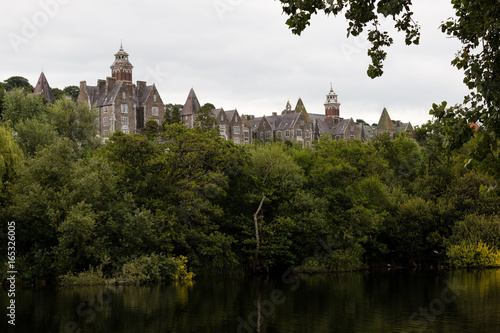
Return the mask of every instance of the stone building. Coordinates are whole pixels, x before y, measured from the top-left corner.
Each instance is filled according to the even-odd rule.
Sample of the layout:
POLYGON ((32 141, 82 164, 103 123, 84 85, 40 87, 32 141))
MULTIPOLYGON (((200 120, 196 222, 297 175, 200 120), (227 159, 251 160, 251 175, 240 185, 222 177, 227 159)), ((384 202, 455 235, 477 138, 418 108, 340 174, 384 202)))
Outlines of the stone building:
POLYGON ((54 95, 46 77, 43 71, 42 71, 35 87, 34 90, 33 94, 37 94, 41 95, 51 104, 54 100, 54 95))
MULTIPOLYGON (((245 116, 240 114, 236 109, 227 111, 222 108, 211 110, 211 113, 214 118, 221 137, 232 141, 236 144, 250 144, 252 141, 250 125, 245 116)), ((193 88, 191 89, 181 112, 181 121, 186 127, 191 128, 197 125, 197 116, 200 110, 201 105, 193 88)))
POLYGON ((146 122, 152 119, 159 124, 163 123, 165 112, 165 106, 155 85, 149 85, 144 81, 137 81, 137 85, 132 83, 132 71, 133 67, 128 58, 128 53, 124 52, 122 45, 119 50, 115 55, 115 60, 111 66, 111 77, 97 81, 97 86, 88 86, 85 80, 80 82, 80 92, 76 102, 81 103, 86 102, 91 107, 96 108, 98 115, 98 120, 99 134, 104 136, 108 135, 117 130, 120 130, 125 133, 134 133, 138 132, 145 126, 146 122))
MULTIPOLYGON (((280 115, 275 111, 271 115, 259 117, 251 116, 249 121, 245 116, 240 116, 237 110, 224 111, 221 107, 211 111, 219 131, 220 136, 237 144, 248 144, 254 140, 262 142, 283 142, 288 141, 301 144, 305 147, 310 146, 314 140, 328 139, 337 140, 360 140, 364 142, 373 138, 378 134, 387 131, 395 133, 413 129, 411 123, 403 123, 399 121, 392 121, 386 109, 383 110, 378 126, 371 126, 361 121, 356 123, 352 118, 345 119, 340 116, 340 104, 332 86, 324 102, 324 113, 320 114, 309 113, 300 97, 294 109, 289 101, 280 115)), ((189 128, 193 128, 197 123, 196 119, 200 108, 200 103, 193 89, 191 89, 181 113, 181 122, 189 128)))
POLYGON ((186 101, 180 115, 182 123, 189 128, 193 128, 196 122, 196 116, 200 110, 201 106, 195 92, 193 88, 192 88, 189 93, 186 101))
POLYGON ((312 135, 312 124, 306 109, 301 98, 300 97, 294 110, 292 108, 290 102, 287 102, 285 108, 279 116, 276 111, 270 116, 266 116, 254 118, 251 119, 250 124, 252 129, 253 139, 263 142, 286 142, 284 141, 298 142, 305 146, 310 146, 313 138, 312 135))

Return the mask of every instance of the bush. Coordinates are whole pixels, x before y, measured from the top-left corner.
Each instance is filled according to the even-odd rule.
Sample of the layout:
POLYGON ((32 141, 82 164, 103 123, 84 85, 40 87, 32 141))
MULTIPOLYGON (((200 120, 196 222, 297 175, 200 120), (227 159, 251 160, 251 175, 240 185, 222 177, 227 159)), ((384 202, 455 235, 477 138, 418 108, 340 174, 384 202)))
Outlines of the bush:
POLYGON ((63 285, 77 286, 78 285, 103 285, 108 283, 108 280, 104 278, 103 272, 102 270, 102 266, 98 266, 97 268, 90 266, 88 271, 81 272, 76 275, 74 273, 70 272, 60 277, 60 284, 63 285))
POLYGON ((187 270, 187 258, 183 256, 176 257, 166 257, 162 255, 158 255, 153 253, 153 254, 143 256, 125 264, 122 269, 122 274, 119 278, 119 282, 136 285, 165 282, 191 280, 195 275, 187 270))
POLYGON ((500 251, 480 241, 476 242, 468 241, 462 241, 461 243, 449 246, 447 252, 448 257, 451 265, 458 268, 477 267, 485 268, 486 267, 500 267, 500 251))

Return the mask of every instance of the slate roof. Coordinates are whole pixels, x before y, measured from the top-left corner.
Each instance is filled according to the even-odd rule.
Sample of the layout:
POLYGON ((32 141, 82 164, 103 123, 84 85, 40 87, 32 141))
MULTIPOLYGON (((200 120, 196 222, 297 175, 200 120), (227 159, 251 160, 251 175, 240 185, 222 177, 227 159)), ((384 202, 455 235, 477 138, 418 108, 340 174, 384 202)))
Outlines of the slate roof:
POLYGON ((382 131, 394 131, 395 129, 390 117, 386 108, 384 108, 377 127, 377 131, 381 132, 382 131))
POLYGON ((223 109, 221 108, 217 109, 215 109, 211 110, 212 115, 213 115, 216 119, 222 110, 223 112, 223 109))
POLYGON ((249 122, 251 130, 254 131, 259 127, 261 122, 263 118, 264 117, 256 117, 252 119, 249 122))
POLYGON ((352 119, 346 120, 347 119, 342 119, 337 123, 332 126, 332 134, 337 135, 342 135, 344 134, 349 123, 352 119))
POLYGON ((233 118, 236 113, 236 110, 227 110, 229 111, 225 111, 227 119, 230 121, 232 121, 233 118))
POLYGON ((300 114, 298 113, 290 113, 292 114, 287 114, 279 116, 273 117, 274 122, 274 126, 273 130, 277 130, 281 131, 289 129, 294 127, 300 116, 300 114))
POLYGON ((137 100, 136 98, 136 103, 138 106, 142 106, 146 102, 149 97, 151 93, 154 89, 154 86, 143 86, 145 87, 138 88, 137 95, 136 94, 137 100))
POLYGON ((181 115, 181 116, 185 116, 197 114, 201 106, 195 93, 193 88, 192 87, 189 93, 185 104, 182 110, 181 115))
POLYGON ((364 128, 364 130, 366 138, 371 139, 375 138, 376 134, 376 128, 368 125, 365 125, 364 128))
POLYGON ((49 85, 48 81, 45 75, 42 71, 39 78, 36 86, 34 90, 33 94, 39 94, 46 98, 46 100, 50 103, 54 100, 54 96, 52 90, 49 85))
POLYGON ((412 130, 413 128, 413 127, 410 122, 406 123, 398 122, 400 123, 395 125, 397 126, 394 126, 396 131, 399 133, 409 130, 412 130))
POLYGON ((305 117, 306 121, 310 122, 311 121, 308 114, 304 104, 301 98, 299 98, 297 104, 295 108, 295 113, 302 113, 305 117))
POLYGON ((98 107, 112 105, 116 97, 122 86, 123 81, 116 81, 110 86, 106 86, 106 84, 95 86, 87 86, 86 90, 89 97, 90 105, 98 107))

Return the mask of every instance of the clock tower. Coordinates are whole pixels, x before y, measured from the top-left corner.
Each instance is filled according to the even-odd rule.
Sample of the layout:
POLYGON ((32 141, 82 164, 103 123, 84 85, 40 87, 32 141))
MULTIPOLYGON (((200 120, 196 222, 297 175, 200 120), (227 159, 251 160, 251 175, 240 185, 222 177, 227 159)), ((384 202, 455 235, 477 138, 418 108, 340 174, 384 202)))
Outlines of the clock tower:
POLYGON ((112 77, 116 78, 117 81, 128 81, 132 82, 132 71, 133 67, 128 58, 129 55, 123 49, 121 44, 119 51, 115 55, 115 59, 114 63, 110 66, 112 73, 112 77))
POLYGON ((331 89, 329 93, 328 93, 326 97, 327 97, 325 104, 324 103, 325 109, 325 114, 327 117, 338 118, 339 118, 339 111, 340 103, 338 103, 338 98, 337 94, 333 91, 333 88, 331 84, 331 89))

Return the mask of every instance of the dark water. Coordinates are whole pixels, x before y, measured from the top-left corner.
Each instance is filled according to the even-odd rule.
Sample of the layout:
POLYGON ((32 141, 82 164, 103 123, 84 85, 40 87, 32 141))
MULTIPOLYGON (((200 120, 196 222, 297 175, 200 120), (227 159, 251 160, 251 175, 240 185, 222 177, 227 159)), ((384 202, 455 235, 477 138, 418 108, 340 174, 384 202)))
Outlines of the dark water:
MULTIPOLYGON (((305 276, 298 280, 290 276, 273 279, 200 279, 190 285, 107 288, 103 287, 47 288, 19 289, 16 294, 16 328, 7 324, 8 317, 4 315, 0 324, 0 332, 131 332, 135 333, 168 332, 390 332, 500 332, 500 270, 483 271, 433 272, 419 272, 415 273, 404 271, 305 276)), ((6 309, 8 298, 4 289, 0 292, 2 309, 6 309)))

